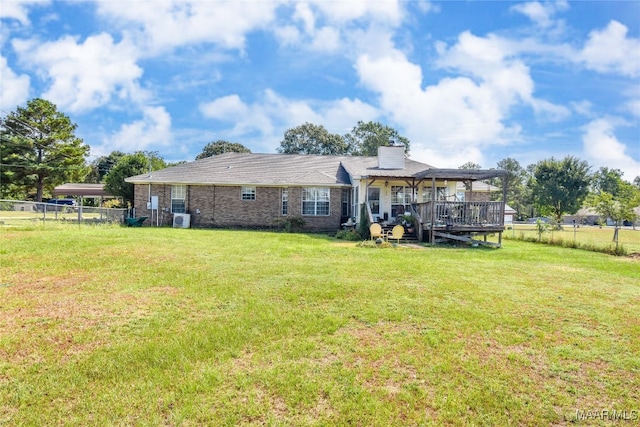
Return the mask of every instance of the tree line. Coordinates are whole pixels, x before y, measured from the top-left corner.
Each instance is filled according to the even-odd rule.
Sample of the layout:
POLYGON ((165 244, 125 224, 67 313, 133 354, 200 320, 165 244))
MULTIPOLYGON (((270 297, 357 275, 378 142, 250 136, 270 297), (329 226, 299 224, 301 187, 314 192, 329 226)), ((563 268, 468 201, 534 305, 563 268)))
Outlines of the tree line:
MULTIPOLYGON (((54 187, 66 182, 104 183, 106 190, 130 204, 133 200, 133 185, 125 182, 124 178, 175 165, 167 162, 156 152, 142 151, 127 153, 116 151, 88 163, 89 147, 75 133, 77 126, 51 102, 38 97, 27 102, 26 107, 19 107, 0 121, 0 198, 8 199, 41 201, 51 194, 54 187)), ((640 175, 631 182, 624 180, 621 170, 602 167, 594 172, 588 163, 572 156, 561 159, 549 158, 524 167, 514 158, 506 158, 496 163, 496 168, 508 171, 506 177, 493 179, 489 183, 500 187, 504 178, 507 185, 506 203, 516 210, 518 220, 539 216, 550 216, 559 222, 564 214, 573 214, 584 206, 591 207, 601 216, 618 222, 638 220, 633 208, 640 206, 640 175)), ((285 154, 376 156, 378 147, 392 143, 404 146, 407 157, 410 150, 410 141, 393 128, 380 123, 359 121, 349 133, 342 135, 331 133, 321 125, 306 123, 286 131, 277 152, 285 154)), ((236 142, 218 140, 207 144, 194 160, 200 160, 227 152, 251 152, 246 146, 236 142)), ((480 165, 469 162, 459 167, 465 169, 481 169, 480 165)))

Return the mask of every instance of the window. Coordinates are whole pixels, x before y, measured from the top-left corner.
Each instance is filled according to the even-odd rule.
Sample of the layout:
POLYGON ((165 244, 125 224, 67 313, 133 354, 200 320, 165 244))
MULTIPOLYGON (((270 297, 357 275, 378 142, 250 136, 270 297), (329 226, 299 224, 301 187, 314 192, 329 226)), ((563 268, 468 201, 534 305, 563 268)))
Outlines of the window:
POLYGON ((256 188, 254 187, 242 187, 241 199, 244 200, 256 200, 256 188))
POLYGON ((171 188, 171 213, 186 213, 186 185, 173 185, 171 188))
POLYGON ((368 201, 371 208, 371 213, 374 215, 380 215, 380 187, 368 187, 368 201))
POLYGON ((344 217, 351 216, 350 213, 350 203, 351 189, 343 189, 342 192, 342 216, 344 217))
POLYGON ((412 200, 412 191, 411 187, 397 186, 391 186, 391 196, 392 200, 391 203, 397 205, 406 205, 411 204, 412 200))
MULTIPOLYGON (((448 187, 441 187, 437 186, 436 189, 436 200, 447 200, 448 196, 448 187)), ((431 201, 432 197, 432 187, 423 187, 423 202, 431 201)))
POLYGON ((281 211, 282 209, 282 215, 288 215, 288 189, 283 187, 282 192, 282 206, 281 211))
POLYGON ((302 200, 302 215, 327 216, 330 214, 330 197, 329 188, 321 187, 311 187, 303 189, 302 200))
POLYGON ((437 187, 437 196, 438 200, 447 200, 449 194, 448 189, 448 187, 437 187))

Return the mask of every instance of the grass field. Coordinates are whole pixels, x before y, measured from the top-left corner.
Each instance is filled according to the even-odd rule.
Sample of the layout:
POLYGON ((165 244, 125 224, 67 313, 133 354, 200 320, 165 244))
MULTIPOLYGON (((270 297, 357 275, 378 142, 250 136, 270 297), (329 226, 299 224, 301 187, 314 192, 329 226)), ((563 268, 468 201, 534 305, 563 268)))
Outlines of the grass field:
POLYGON ((600 411, 623 411, 627 418, 640 417, 640 263, 637 259, 507 240, 503 249, 463 248, 411 248, 368 249, 320 235, 218 230, 194 230, 97 226, 41 227, 0 229, 0 425, 430 425, 612 425, 607 418, 576 419, 600 411))
MULTIPOLYGON (((579 245, 595 248, 615 248, 615 242, 613 241, 614 231, 614 227, 608 226, 601 227, 597 226, 583 226, 574 228, 572 225, 564 225, 562 230, 552 230, 550 229, 542 234, 542 241, 554 240, 557 244, 558 241, 568 244, 575 242, 579 245)), ((623 227, 619 229, 618 241, 619 245, 625 249, 628 254, 640 253, 640 229, 634 229, 630 227, 623 227)), ((510 226, 504 233, 505 239, 518 239, 527 238, 538 239, 538 234, 535 225, 529 224, 517 224, 510 226)))

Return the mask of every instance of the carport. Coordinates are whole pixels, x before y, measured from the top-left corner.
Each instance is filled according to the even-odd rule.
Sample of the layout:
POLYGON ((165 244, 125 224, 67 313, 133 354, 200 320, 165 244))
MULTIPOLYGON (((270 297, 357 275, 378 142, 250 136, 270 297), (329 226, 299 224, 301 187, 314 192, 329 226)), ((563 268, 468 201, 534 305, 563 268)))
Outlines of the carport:
POLYGON ((104 184, 67 183, 66 183, 59 186, 55 187, 52 193, 55 197, 60 196, 79 197, 80 199, 78 214, 78 221, 81 221, 84 202, 84 198, 99 198, 100 200, 99 205, 102 206, 104 198, 117 198, 117 197, 107 192, 104 188, 104 184))

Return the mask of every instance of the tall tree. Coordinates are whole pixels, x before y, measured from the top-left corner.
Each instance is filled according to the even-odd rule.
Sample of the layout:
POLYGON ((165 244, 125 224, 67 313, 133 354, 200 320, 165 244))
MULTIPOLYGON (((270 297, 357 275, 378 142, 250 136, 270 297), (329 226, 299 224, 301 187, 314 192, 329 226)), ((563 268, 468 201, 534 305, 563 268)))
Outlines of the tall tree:
POLYGON ((615 186, 616 194, 613 194, 605 190, 598 190, 590 194, 586 200, 586 204, 594 209, 604 220, 609 219, 614 222, 615 228, 613 240, 618 242, 618 230, 624 221, 630 221, 635 225, 637 216, 634 210, 640 203, 640 188, 636 187, 630 183, 622 180, 615 186))
POLYGON ((526 184, 528 177, 528 172, 522 167, 518 161, 512 158, 506 158, 497 162, 497 168, 507 172, 506 177, 499 179, 506 179, 507 191, 506 203, 510 205, 517 212, 516 217, 520 220, 524 219, 524 215, 531 210, 531 206, 526 202, 529 197, 526 184))
POLYGON ((478 164, 470 161, 459 166, 458 169, 473 170, 478 170, 482 169, 481 165, 478 164))
POLYGON ((52 191, 54 187, 67 181, 82 182, 89 171, 86 165, 86 158, 89 153, 89 146, 83 143, 83 140, 75 136, 76 125, 52 103, 43 99, 35 98, 27 102, 26 108, 18 107, 15 112, 11 112, 0 123, 3 132, 2 145, 2 166, 10 170, 3 178, 7 179, 6 183, 24 188, 28 192, 35 191, 35 201, 42 201, 44 193, 52 191))
POLYGON ((115 165, 121 157, 125 156, 125 153, 120 151, 114 151, 106 156, 102 156, 91 162, 90 166, 91 170, 85 181, 88 183, 102 183, 105 177, 109 172, 115 165))
POLYGON ((610 169, 607 167, 600 167, 599 170, 594 173, 591 185, 592 191, 596 193, 606 192, 614 196, 618 194, 624 181, 622 178, 623 174, 621 170, 617 169, 610 169))
POLYGON ((105 190, 112 194, 123 198, 125 202, 132 203, 134 199, 134 185, 123 181, 129 177, 142 174, 150 171, 162 169, 166 167, 165 161, 159 157, 157 152, 143 152, 139 151, 132 154, 128 154, 121 157, 116 164, 105 177, 105 190))
POLYGON ((195 160, 198 160, 228 152, 246 153, 250 153, 252 151, 240 143, 233 143, 223 140, 217 140, 206 145, 203 149, 201 153, 196 156, 195 160))
POLYGON ((408 156, 410 149, 410 143, 409 139, 403 136, 395 129, 377 122, 368 121, 367 123, 359 121, 355 127, 343 137, 348 147, 348 152, 353 155, 370 156, 376 156, 378 151, 378 147, 389 145, 390 141, 394 141, 405 146, 405 152, 408 156))
POLYGON ((535 206, 541 214, 552 216, 560 225, 563 214, 574 214, 581 206, 588 193, 591 179, 590 172, 590 167, 587 162, 578 159, 572 156, 567 156, 562 160, 548 159, 539 161, 532 168, 533 173, 529 182, 535 206))
POLYGON ((321 125, 315 125, 310 123, 306 123, 297 127, 289 129, 285 132, 284 138, 277 152, 287 154, 305 154, 328 155, 337 155, 348 154, 348 147, 343 138, 339 135, 330 133, 321 125))

